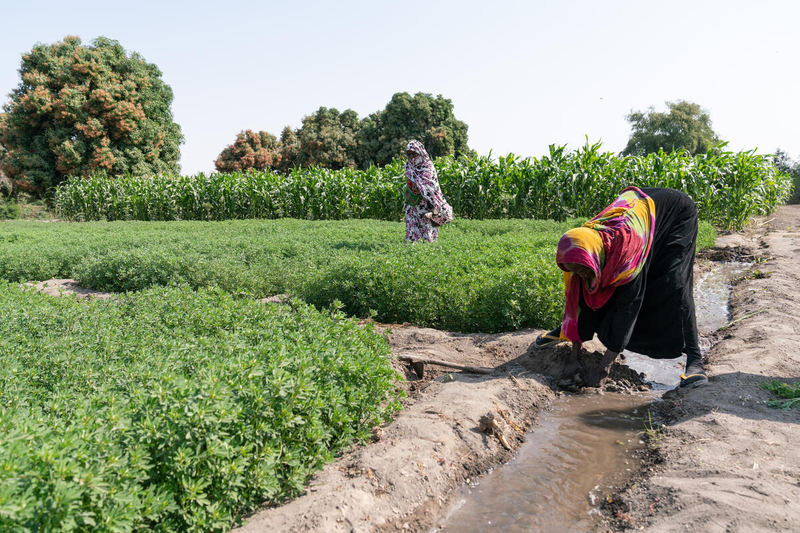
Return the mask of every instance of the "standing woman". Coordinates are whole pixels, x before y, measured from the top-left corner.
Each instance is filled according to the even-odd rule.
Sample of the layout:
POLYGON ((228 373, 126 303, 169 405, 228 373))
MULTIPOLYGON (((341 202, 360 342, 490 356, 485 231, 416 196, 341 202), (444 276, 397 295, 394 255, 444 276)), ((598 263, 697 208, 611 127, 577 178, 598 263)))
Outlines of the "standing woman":
POLYGON ((408 160, 405 166, 406 185, 404 190, 405 202, 406 242, 426 241, 431 243, 437 239, 439 226, 451 221, 453 217, 452 207, 445 201, 438 180, 437 172, 430 157, 421 142, 413 140, 406 146, 406 153, 408 160))
POLYGON ((570 230, 559 240, 556 262, 564 272, 566 301, 562 325, 536 339, 536 347, 550 346, 565 340, 572 342, 570 371, 578 371, 581 343, 591 339, 595 333, 607 349, 599 366, 586 376, 588 386, 602 385, 616 356, 626 348, 653 358, 677 358, 684 352, 687 357, 685 373, 681 375, 681 386, 705 384, 708 380, 702 362, 697 329, 693 293, 693 269, 698 223, 696 204, 685 193, 673 189, 629 187, 609 206, 581 227, 570 230))

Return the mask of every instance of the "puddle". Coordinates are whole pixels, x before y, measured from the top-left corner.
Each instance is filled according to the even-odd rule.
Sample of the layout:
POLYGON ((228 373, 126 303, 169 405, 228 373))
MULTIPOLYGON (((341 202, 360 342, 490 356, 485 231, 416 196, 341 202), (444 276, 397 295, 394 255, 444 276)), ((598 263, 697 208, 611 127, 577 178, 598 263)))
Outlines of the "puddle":
MULTIPOLYGON (((637 453, 644 445, 640 438, 646 427, 649 403, 665 391, 678 385, 686 357, 670 360, 657 360, 626 351, 626 364, 639 372, 645 372, 654 387, 653 391, 632 395, 613 394, 599 395, 569 395, 558 399, 551 410, 543 413, 512 461, 468 486, 461 487, 451 498, 451 506, 441 521, 442 530, 463 533, 492 531, 515 532, 592 532, 599 519, 599 509, 602 499, 614 486, 623 484, 638 467, 637 453)), ((745 263, 719 263, 699 280, 695 291, 696 311, 703 352, 711 346, 707 335, 729 322, 728 300, 731 280, 745 273, 750 265, 745 263)))

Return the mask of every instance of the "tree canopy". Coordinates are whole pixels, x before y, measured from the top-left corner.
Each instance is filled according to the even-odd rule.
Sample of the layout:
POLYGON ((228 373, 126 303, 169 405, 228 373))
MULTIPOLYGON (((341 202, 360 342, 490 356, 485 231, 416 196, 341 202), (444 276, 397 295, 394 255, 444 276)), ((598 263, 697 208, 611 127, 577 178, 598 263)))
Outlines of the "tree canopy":
POLYGON ((777 148, 773 156, 773 162, 779 171, 792 177, 794 187, 792 195, 789 200, 789 203, 800 203, 800 161, 793 160, 786 151, 779 148, 777 148))
POLYGON ((4 152, 0 167, 11 180, 22 189, 40 195, 70 175, 85 176, 99 172, 115 175, 133 174, 142 175, 179 171, 179 146, 183 141, 180 127, 174 123, 171 108, 173 96, 171 88, 162 81, 159 69, 134 52, 129 55, 117 41, 100 37, 85 46, 78 37, 68 36, 61 43, 35 45, 31 51, 23 55, 20 71, 21 83, 11 94, 0 120, 0 151, 4 152))
POLYGON ((335 108, 328 109, 321 106, 316 112, 303 118, 301 128, 296 132, 297 142, 296 156, 292 164, 300 167, 319 166, 337 170, 356 166, 357 137, 361 124, 355 111, 348 109, 341 113, 335 108))
POLYGON ((224 149, 215 162, 216 169, 222 172, 232 172, 246 170, 265 170, 277 165, 280 157, 277 151, 278 145, 276 137, 264 131, 255 133, 251 130, 246 130, 238 134, 235 142, 224 149))
POLYGON ((469 153, 467 129, 467 124, 455 118, 451 100, 425 93, 417 93, 412 97, 408 93, 402 92, 394 94, 384 110, 370 115, 364 122, 360 137, 362 148, 361 166, 366 167, 372 164, 383 166, 389 163, 396 157, 403 154, 408 141, 415 139, 423 143, 431 157, 456 156, 469 153))
MULTIPOLYGON (((295 130, 285 126, 278 143, 270 148, 272 154, 270 168, 288 173, 293 167, 320 166, 333 169, 352 168, 365 169, 371 165, 383 166, 405 153, 406 144, 413 139, 421 140, 432 157, 465 155, 472 153, 467 144, 467 125, 455 118, 451 101, 439 95, 435 97, 426 93, 417 93, 413 97, 406 93, 395 93, 385 109, 360 120, 356 112, 350 109, 340 112, 334 108, 321 107, 315 112, 303 118, 301 127, 295 130)), ((224 149, 217 160, 216 168, 220 171, 263 168, 255 165, 255 156, 243 147, 236 149, 236 145, 246 143, 247 132, 241 132, 235 143, 224 149)), ((265 131, 258 134, 273 137, 265 131)), ((253 153, 259 151, 252 145, 253 153)))
POLYGON ((626 117, 633 129, 626 148, 622 151, 622 155, 644 155, 662 150, 668 152, 685 150, 694 155, 706 151, 710 145, 718 143, 719 138, 712 128, 709 114, 697 104, 681 100, 676 102, 666 102, 669 109, 668 113, 656 112, 652 106, 645 112, 633 112, 626 117))

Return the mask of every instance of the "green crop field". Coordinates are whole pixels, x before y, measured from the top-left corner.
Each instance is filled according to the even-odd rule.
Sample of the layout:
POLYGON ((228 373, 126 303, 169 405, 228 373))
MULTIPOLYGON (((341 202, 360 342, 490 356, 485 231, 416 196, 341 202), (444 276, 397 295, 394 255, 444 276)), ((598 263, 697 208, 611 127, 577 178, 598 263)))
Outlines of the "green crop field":
MULTIPOLYGON (((152 286, 182 283, 194 288, 216 287, 232 294, 261 298, 286 292, 322 309, 340 301, 346 314, 363 317, 372 315, 382 322, 403 322, 464 332, 478 331, 493 332, 534 326, 545 327, 558 321, 564 304, 561 272, 555 264, 555 246, 561 235, 579 221, 562 222, 521 220, 457 221, 443 229, 439 241, 430 245, 404 245, 404 229, 401 223, 361 220, 319 222, 283 219, 211 222, 105 222, 77 224, 51 224, 31 222, 0 222, 0 278, 12 281, 45 280, 54 277, 73 277, 83 286, 117 292, 141 290, 152 286)), ((713 240, 713 229, 704 223, 702 244, 713 240)))
POLYGON ((218 290, 159 287, 123 296, 117 303, 49 297, 5 282, 0 283, 0 480, 0 530, 5 531, 226 531, 243 512, 261 503, 298 493, 308 476, 397 408, 387 344, 383 336, 336 313, 320 312, 298 301, 291 305, 264 304, 248 299, 238 299, 218 290))
MULTIPOLYGON (((373 317, 382 322, 407 322, 459 331, 502 331, 528 326, 550 327, 559 321, 563 304, 562 272, 554 264, 555 246, 561 234, 581 220, 562 222, 523 220, 456 221, 444 228, 436 244, 405 245, 403 223, 370 220, 312 221, 285 219, 208 222, 93 222, 77 224, 16 221, 0 222, 0 365, 0 526, 3 531, 225 531, 244 513, 265 501, 276 501, 296 495, 311 474, 399 408, 386 338, 346 316, 373 317), (84 286, 119 292, 114 301, 91 301, 51 297, 20 287, 20 282, 45 280, 54 277, 74 277, 84 286), (254 298, 286 293, 295 298, 285 305, 262 304, 254 298)), ((708 223, 701 223, 700 247, 713 245, 716 233, 708 223)))
MULTIPOLYGON (((511 155, 494 160, 486 157, 458 159, 441 158, 435 162, 443 192, 458 217, 476 220, 512 218, 564 220, 577 217, 591 217, 605 207, 627 186, 671 187, 686 192, 697 202, 700 218, 723 228, 742 228, 753 216, 769 213, 791 196, 792 177, 780 173, 769 158, 749 152, 725 152, 723 144, 695 157, 679 153, 621 157, 600 151, 600 143, 572 151, 552 146, 549 155, 539 158, 521 158, 511 155)), ((149 221, 190 220, 269 219, 288 217, 312 220, 371 219, 398 221, 403 218, 403 162, 399 160, 388 166, 361 171, 347 169, 335 171, 320 168, 296 169, 288 176, 267 172, 204 175, 71 179, 58 188, 55 200, 62 217, 71 220, 140 220, 149 221)))

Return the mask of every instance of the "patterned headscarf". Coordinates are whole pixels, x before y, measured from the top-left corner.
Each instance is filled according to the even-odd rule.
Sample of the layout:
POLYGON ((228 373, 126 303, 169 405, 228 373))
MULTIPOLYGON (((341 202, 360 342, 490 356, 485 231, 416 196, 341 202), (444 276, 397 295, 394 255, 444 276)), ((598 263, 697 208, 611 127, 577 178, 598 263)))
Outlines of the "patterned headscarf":
POLYGON ((559 241, 556 261, 564 273, 566 301, 561 334, 562 339, 579 343, 578 326, 579 304, 581 292, 585 301, 592 309, 599 309, 608 302, 617 287, 630 282, 640 273, 650 252, 655 228, 655 203, 637 187, 629 187, 624 190, 616 200, 599 214, 579 228, 572 229, 565 233, 559 241), (594 279, 587 281, 566 270, 563 263, 576 263, 591 268, 594 273, 594 279))
POLYGON ((414 140, 408 143, 406 147, 406 153, 411 152, 415 154, 413 157, 409 157, 406 166, 406 176, 408 177, 410 171, 418 174, 428 173, 432 174, 434 178, 438 178, 435 168, 432 161, 423 144, 420 141, 414 140))
POLYGON ((433 163, 423 144, 420 141, 414 140, 407 143, 406 152, 411 152, 416 155, 408 158, 405 167, 405 176, 407 180, 407 185, 411 194, 406 197, 406 202, 413 205, 419 200, 420 192, 420 188, 435 188, 438 184, 438 175, 433 163))

